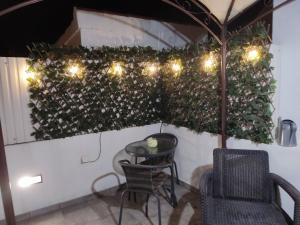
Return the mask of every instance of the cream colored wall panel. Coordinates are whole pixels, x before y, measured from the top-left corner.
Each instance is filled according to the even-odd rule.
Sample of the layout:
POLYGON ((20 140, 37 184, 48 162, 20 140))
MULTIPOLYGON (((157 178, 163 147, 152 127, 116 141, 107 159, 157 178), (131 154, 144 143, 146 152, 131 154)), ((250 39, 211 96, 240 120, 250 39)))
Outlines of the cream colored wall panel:
POLYGON ((33 131, 31 123, 30 115, 31 111, 29 107, 28 108, 29 99, 29 95, 28 88, 27 84, 28 84, 24 75, 27 68, 26 59, 24 58, 17 58, 17 65, 19 72, 19 81, 20 89, 19 87, 20 93, 20 101, 22 113, 21 113, 23 125, 23 137, 24 141, 31 141, 35 139, 30 135, 33 131))
POLYGON ((17 62, 16 58, 8 58, 8 72, 10 96, 11 96, 9 100, 12 102, 12 111, 10 112, 10 116, 14 117, 12 119, 13 123, 12 123, 15 135, 14 140, 16 143, 24 141, 23 136, 23 129, 22 112, 20 99, 19 70, 18 72, 17 62))
POLYGON ((24 78, 26 67, 26 58, 8 58, 2 57, 0 60, 0 104, 0 113, 2 126, 4 137, 5 144, 13 144, 31 141, 35 139, 29 135, 32 131, 32 127, 30 121, 30 109, 28 108, 29 96, 27 84, 24 78))
POLYGON ((6 67, 5 61, 6 63, 6 58, 0 58, 0 114, 1 124, 3 132, 4 143, 8 143, 8 139, 7 134, 8 133, 7 128, 7 122, 5 119, 5 112, 4 108, 5 106, 4 101, 5 103, 4 88, 3 89, 4 81, 4 75, 6 67))
POLYGON ((1 59, 0 71, 1 79, 1 90, 3 98, 3 106, 2 104, 1 109, 3 112, 4 117, 3 119, 5 122, 6 129, 3 130, 6 131, 6 141, 8 141, 4 144, 13 143, 17 142, 16 141, 16 136, 14 127, 13 108, 11 98, 12 100, 11 92, 8 65, 8 59, 6 58, 2 58, 4 59, 1 59))

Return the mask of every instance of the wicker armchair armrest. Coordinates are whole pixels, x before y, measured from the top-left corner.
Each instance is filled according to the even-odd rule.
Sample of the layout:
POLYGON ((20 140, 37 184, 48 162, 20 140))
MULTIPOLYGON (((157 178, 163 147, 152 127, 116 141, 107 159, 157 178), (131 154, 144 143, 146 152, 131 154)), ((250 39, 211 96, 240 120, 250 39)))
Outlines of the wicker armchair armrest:
POLYGON ((207 196, 210 192, 209 187, 210 182, 212 182, 213 172, 213 170, 211 169, 209 169, 203 173, 200 179, 199 187, 200 193, 200 195, 207 196))
POLYGON ((200 194, 200 198, 201 210, 200 210, 202 222, 201 224, 203 225, 207 225, 208 223, 208 211, 209 205, 207 196, 208 198, 212 192, 213 191, 209 189, 212 188, 212 184, 211 186, 213 175, 213 169, 209 169, 203 173, 200 179, 199 188, 200 194))
POLYGON ((295 203, 294 214, 294 225, 300 225, 300 192, 291 184, 283 178, 278 175, 274 174, 271 173, 271 177, 273 181, 274 184, 279 186, 280 187, 293 199, 295 203))

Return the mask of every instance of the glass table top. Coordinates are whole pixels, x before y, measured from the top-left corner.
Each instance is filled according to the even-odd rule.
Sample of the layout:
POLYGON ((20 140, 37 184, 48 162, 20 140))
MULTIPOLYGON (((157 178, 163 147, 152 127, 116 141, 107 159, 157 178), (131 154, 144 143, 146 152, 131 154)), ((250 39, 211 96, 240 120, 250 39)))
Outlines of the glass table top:
POLYGON ((158 141, 158 143, 157 147, 149 147, 146 140, 143 140, 135 142, 129 144, 125 147, 125 151, 129 154, 133 156, 140 157, 157 157, 166 155, 171 154, 174 150, 174 143, 169 139, 164 138, 160 138, 156 140, 158 141))

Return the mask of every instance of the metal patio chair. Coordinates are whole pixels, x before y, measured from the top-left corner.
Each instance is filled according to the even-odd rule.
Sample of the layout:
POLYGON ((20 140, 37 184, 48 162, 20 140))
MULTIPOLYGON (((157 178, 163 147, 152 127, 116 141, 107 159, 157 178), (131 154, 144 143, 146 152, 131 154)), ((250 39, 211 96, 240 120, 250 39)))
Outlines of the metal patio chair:
MULTIPOLYGON (((161 225, 161 216, 160 201, 159 197, 160 193, 160 189, 163 189, 166 195, 167 193, 164 185, 169 178, 167 174, 159 171, 166 168, 172 167, 172 164, 158 165, 148 165, 132 164, 127 160, 120 160, 119 162, 123 169, 126 177, 126 188, 123 192, 121 198, 121 202, 119 220, 119 225, 121 225, 122 221, 123 205, 124 205, 125 195, 127 193, 133 192, 134 193, 144 193, 147 195, 146 199, 145 214, 148 218, 148 201, 151 194, 156 198, 158 206, 158 219, 159 225, 161 225)), ((172 198, 172 194, 170 191, 170 199, 172 198)), ((174 194, 174 186, 173 185, 172 190, 174 194)))
POLYGON ((213 169, 204 173, 200 180, 201 211, 202 215, 202 225, 300 225, 300 192, 289 183, 279 176, 269 172, 269 166, 268 153, 264 151, 248 150, 220 149, 214 149, 214 156, 213 169), (295 202, 294 218, 293 221, 281 207, 278 187, 281 187, 295 202))
POLYGON ((158 133, 150 135, 143 140, 145 140, 149 139, 147 138, 164 139, 168 139, 172 141, 174 145, 174 151, 173 153, 166 156, 147 159, 144 161, 140 163, 145 165, 150 164, 156 165, 154 164, 161 164, 172 163, 173 170, 175 171, 176 181, 177 184, 180 184, 177 167, 176 161, 174 160, 175 150, 178 144, 178 140, 176 136, 170 133, 158 133))

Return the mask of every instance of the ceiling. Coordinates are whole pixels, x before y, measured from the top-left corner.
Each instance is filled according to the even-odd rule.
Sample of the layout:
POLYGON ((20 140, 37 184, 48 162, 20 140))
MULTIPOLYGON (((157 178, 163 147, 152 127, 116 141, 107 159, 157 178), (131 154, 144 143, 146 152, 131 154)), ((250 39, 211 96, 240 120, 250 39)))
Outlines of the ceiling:
MULTIPOLYGON (((153 19, 161 21, 189 24, 195 24, 195 22, 187 16, 173 7, 165 3, 161 0, 87 0, 43 0, 43 1, 19 9, 0 17, 0 26, 1 30, 0 41, 0 56, 26 56, 27 53, 26 46, 34 42, 40 42, 55 43, 71 22, 73 17, 73 7, 77 7, 87 9, 122 15, 153 19)), ((231 16, 232 18, 253 3, 258 7, 254 7, 252 13, 248 14, 244 19, 242 18, 234 27, 239 26, 241 22, 246 21, 260 12, 264 7, 263 0, 256 1, 254 0, 236 0, 231 16)), ((220 21, 224 20, 226 14, 224 10, 228 8, 231 0, 197 0, 202 2, 220 21)), ((26 0, 0 0, 0 11, 20 3, 26 2, 26 0)), ((233 19, 233 25, 237 21, 233 19)), ((181 2, 186 0, 177 0, 181 2)))
MULTIPOLYGON (((232 0, 198 0, 202 3, 221 21, 219 22, 224 22, 227 12, 230 6, 230 4, 232 0)), ((258 0, 236 0, 234 4, 230 15, 229 18, 230 19, 237 15, 250 6, 256 2, 258 0)))

